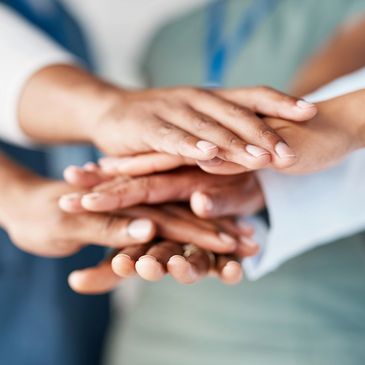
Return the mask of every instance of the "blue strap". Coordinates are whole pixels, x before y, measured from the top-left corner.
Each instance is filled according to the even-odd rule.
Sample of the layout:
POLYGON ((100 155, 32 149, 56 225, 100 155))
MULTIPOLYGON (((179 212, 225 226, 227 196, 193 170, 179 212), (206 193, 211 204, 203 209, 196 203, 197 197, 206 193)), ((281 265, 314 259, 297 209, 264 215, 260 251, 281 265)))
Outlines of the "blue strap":
POLYGON ((248 10, 245 9, 236 28, 233 33, 226 38, 223 32, 227 9, 227 4, 225 0, 216 0, 208 7, 207 14, 207 37, 206 46, 207 68, 206 83, 210 86, 218 86, 223 85, 225 73, 228 67, 229 63, 234 61, 237 57, 239 53, 246 45, 258 27, 262 22, 274 8, 278 0, 254 0, 248 10))

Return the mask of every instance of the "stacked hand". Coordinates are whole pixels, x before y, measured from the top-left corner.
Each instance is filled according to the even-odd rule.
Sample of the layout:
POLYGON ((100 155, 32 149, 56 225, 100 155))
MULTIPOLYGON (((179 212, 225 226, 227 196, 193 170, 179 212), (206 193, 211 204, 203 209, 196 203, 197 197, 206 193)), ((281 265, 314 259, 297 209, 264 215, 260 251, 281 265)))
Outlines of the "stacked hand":
MULTIPOLYGON (((306 122, 300 123, 293 123, 289 120, 268 117, 264 118, 266 124, 283 137, 295 152, 296 160, 290 166, 280 167, 279 171, 292 174, 308 174, 329 168, 337 164, 352 152, 363 147, 365 143, 365 125, 362 115, 357 112, 363 103, 364 92, 360 91, 355 93, 349 94, 317 104, 318 113, 306 122)), ((104 172, 98 176, 100 182, 105 175, 114 173, 127 174, 134 174, 139 171, 147 174, 172 169, 186 165, 199 165, 202 170, 214 174, 238 174, 248 171, 247 167, 217 157, 208 161, 197 161, 179 156, 175 156, 159 153, 152 153, 137 156, 133 159, 127 158, 107 158, 101 161, 104 172)), ((275 169, 278 166, 271 162, 266 166, 275 169)))
POLYGON ((184 168, 176 171, 152 175, 129 178, 122 176, 116 177, 94 164, 87 164, 84 168, 70 167, 65 172, 66 181, 74 185, 90 189, 91 184, 96 184, 91 190, 65 195, 60 199, 60 207, 68 213, 83 214, 87 211, 92 212, 110 212, 114 215, 122 213, 132 216, 147 217, 157 225, 157 236, 165 238, 152 243, 128 247, 118 252, 97 267, 75 272, 70 277, 70 284, 77 292, 101 292, 112 289, 122 279, 138 273, 142 278, 149 280, 160 280, 166 272, 170 274, 180 283, 192 283, 212 272, 219 276, 225 283, 236 283, 242 278, 241 259, 258 253, 258 246, 252 239, 253 230, 249 227, 239 227, 231 219, 225 218, 205 220, 198 218, 181 205, 160 203, 190 201, 193 209, 198 215, 205 217, 213 217, 242 214, 250 215, 262 209, 264 205, 262 193, 253 175, 217 176, 207 174, 196 168, 184 168), (139 204, 161 204, 154 207, 139 204), (231 192, 229 198, 225 200, 227 191, 231 192), (189 243, 187 254, 183 247, 189 243), (217 236, 223 241, 216 240, 217 236))

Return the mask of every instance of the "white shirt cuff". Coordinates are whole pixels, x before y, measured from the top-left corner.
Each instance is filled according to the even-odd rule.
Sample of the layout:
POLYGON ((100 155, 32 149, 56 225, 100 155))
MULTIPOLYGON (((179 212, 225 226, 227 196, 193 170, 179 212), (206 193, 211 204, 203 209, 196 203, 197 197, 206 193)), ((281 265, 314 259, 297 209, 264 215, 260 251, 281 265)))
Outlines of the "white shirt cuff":
POLYGON ((45 67, 56 64, 75 64, 79 61, 65 50, 56 44, 36 28, 5 6, 0 4, 0 22, 1 26, 0 41, 0 55, 1 59, 0 76, 0 103, 2 107, 0 109, 0 138, 7 142, 24 146, 30 146, 34 145, 33 141, 23 133, 19 125, 18 116, 18 104, 23 89, 27 81, 35 73, 45 67))
POLYGON ((246 259, 244 265, 247 277, 253 280, 261 277, 279 267, 282 263, 315 247, 362 231, 365 227, 365 186, 362 182, 365 178, 365 150, 357 152, 333 169, 307 176, 291 176, 268 170, 257 172, 264 193, 270 219, 270 227, 267 232, 261 223, 256 223, 258 234, 256 238, 262 244, 260 256, 250 259, 246 259))

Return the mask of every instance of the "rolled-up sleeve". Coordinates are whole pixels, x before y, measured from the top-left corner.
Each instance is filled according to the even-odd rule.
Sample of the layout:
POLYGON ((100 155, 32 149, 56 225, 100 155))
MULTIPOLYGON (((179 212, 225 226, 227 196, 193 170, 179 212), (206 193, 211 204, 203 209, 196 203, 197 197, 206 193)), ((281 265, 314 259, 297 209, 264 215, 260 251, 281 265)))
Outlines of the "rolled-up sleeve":
POLYGON ((4 5, 0 5, 0 60, 0 139, 15 144, 26 146, 33 145, 32 141, 23 133, 19 126, 18 119, 18 103, 23 88, 26 82, 34 73, 47 66, 54 64, 72 64, 79 61, 65 50, 50 39, 42 32, 4 5))

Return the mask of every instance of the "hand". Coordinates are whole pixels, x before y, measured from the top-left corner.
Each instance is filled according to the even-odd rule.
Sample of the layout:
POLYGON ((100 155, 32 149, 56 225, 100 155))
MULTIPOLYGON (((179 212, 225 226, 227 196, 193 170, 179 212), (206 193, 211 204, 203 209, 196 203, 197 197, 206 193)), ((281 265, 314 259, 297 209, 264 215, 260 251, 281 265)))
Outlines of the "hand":
MULTIPOLYGON (((72 212, 85 210, 97 212, 111 211, 139 204, 153 204, 176 201, 190 201, 191 207, 195 214, 201 217, 207 218, 238 215, 252 215, 265 208, 264 197, 259 184, 254 174, 250 173, 228 176, 219 176, 208 174, 196 168, 184 168, 170 172, 131 178, 125 176, 113 177, 113 175, 107 174, 97 165, 88 163, 84 168, 72 166, 65 170, 65 179, 72 185, 84 188, 89 188, 95 185, 92 194, 88 191, 61 197, 60 206, 66 211, 72 212)), ((137 176, 139 172, 146 172, 145 166, 152 166, 160 162, 159 156, 154 160, 149 156, 147 165, 141 164, 137 161, 146 159, 135 157, 136 163, 130 162, 129 166, 137 176)), ((113 174, 119 172, 113 170, 113 174)))
MULTIPOLYGON (((332 167, 338 163, 352 152, 365 146, 365 123, 361 112, 365 91, 358 91, 317 104, 318 114, 306 123, 295 124, 283 119, 271 118, 265 118, 267 124, 283 137, 290 145, 294 149, 297 159, 295 163, 289 167, 281 168, 280 171, 293 174, 302 174, 311 173, 332 167)), ((148 174, 151 169, 161 171, 186 165, 194 164, 194 161, 161 154, 147 154, 138 156, 134 159, 128 159, 106 158, 102 160, 102 170, 106 176, 117 172, 126 174, 141 171, 148 174)), ((198 161, 198 165, 207 172, 214 174, 239 174, 248 170, 246 168, 217 158, 207 161, 198 161)))
POLYGON ((72 272, 69 277, 69 284, 72 289, 80 294, 102 294, 110 291, 114 289, 124 280, 137 274, 143 279, 150 281, 160 281, 166 274, 170 274, 178 283, 185 284, 193 284, 209 275, 214 275, 219 277, 222 282, 228 285, 233 285, 238 283, 242 280, 243 274, 240 259, 232 255, 213 255, 208 252, 194 246, 189 246, 188 250, 178 243, 169 241, 161 241, 152 245, 141 245, 128 247, 116 253, 96 266, 72 272))
POLYGON ((69 66, 52 66, 39 71, 28 81, 22 93, 19 105, 19 115, 21 128, 31 137, 37 140, 47 142, 72 142, 81 141, 94 143, 107 154, 116 155, 131 155, 153 151, 159 151, 200 160, 209 160, 217 156, 252 169, 262 168, 271 161, 279 167, 290 166, 295 160, 295 156, 279 135, 269 128, 257 114, 285 118, 294 121, 304 121, 314 116, 317 110, 313 105, 265 87, 223 90, 210 90, 188 87, 126 91, 106 83, 75 67, 69 66))
POLYGON ((279 119, 267 119, 267 123, 284 137, 296 151, 297 159, 296 163, 290 167, 285 168, 281 171, 292 174, 304 174, 311 173, 330 168, 336 165, 351 153, 365 146, 365 131, 362 114, 358 112, 362 110, 363 98, 363 92, 349 94, 317 104, 320 113, 309 121, 299 127, 299 125, 292 126, 290 122, 279 119))
MULTIPOLYGON (((184 284, 192 284, 210 274, 216 275, 226 284, 235 284, 241 281, 243 275, 241 264, 242 256, 236 255, 215 255, 192 245, 185 247, 178 243, 171 241, 160 241, 153 244, 131 246, 115 252, 108 258, 95 267, 74 271, 69 277, 69 285, 77 292, 83 294, 98 294, 107 292, 115 288, 122 280, 138 274, 142 278, 149 281, 159 281, 168 273, 178 282, 184 284)), ((171 214, 178 214, 181 219, 195 220, 192 214, 177 207, 172 207, 171 214)), ((222 224, 233 235, 238 233, 237 227, 229 221, 217 221, 213 224, 222 224)), ((212 225, 212 222, 199 221, 203 226, 212 225)))
POLYGON ((295 160, 294 154, 278 134, 274 133, 255 113, 273 116, 284 116, 296 121, 306 120, 314 115, 316 111, 313 105, 290 97, 268 88, 260 88, 225 90, 209 90, 184 87, 186 88, 155 89, 122 93, 100 119, 93 131, 94 143, 109 155, 134 155, 142 152, 157 151, 205 161, 217 157, 254 169, 262 168, 272 160, 278 167, 291 165, 295 160), (121 136, 128 136, 125 142, 121 136))
POLYGON ((156 230, 155 224, 149 219, 141 217, 133 218, 121 215, 115 216, 104 214, 83 213, 76 216, 65 213, 59 209, 57 202, 61 195, 73 191, 66 183, 50 181, 33 176, 27 176, 26 180, 17 186, 16 193, 8 196, 2 196, 1 200, 2 220, 4 226, 14 243, 21 249, 30 253, 43 256, 60 257, 71 255, 90 243, 113 248, 142 243, 150 241, 155 234, 156 230))

